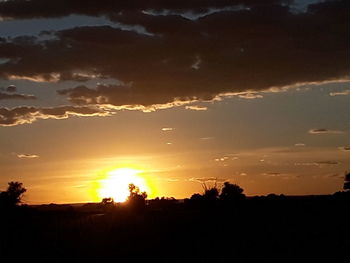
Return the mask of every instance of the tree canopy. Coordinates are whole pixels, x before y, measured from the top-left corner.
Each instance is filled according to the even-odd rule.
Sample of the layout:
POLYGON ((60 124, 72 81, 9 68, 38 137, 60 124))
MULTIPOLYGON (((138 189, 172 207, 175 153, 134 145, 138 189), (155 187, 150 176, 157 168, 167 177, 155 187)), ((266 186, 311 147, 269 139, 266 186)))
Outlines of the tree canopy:
POLYGON ((24 188, 22 183, 18 182, 9 182, 8 185, 8 187, 6 191, 0 192, 0 205, 5 206, 15 206, 21 203, 23 195, 26 191, 26 188, 24 188))
POLYGON ((226 201, 234 201, 241 200, 245 198, 245 195, 243 194, 244 190, 239 186, 236 184, 232 184, 228 182, 225 182, 220 195, 220 199, 226 201))

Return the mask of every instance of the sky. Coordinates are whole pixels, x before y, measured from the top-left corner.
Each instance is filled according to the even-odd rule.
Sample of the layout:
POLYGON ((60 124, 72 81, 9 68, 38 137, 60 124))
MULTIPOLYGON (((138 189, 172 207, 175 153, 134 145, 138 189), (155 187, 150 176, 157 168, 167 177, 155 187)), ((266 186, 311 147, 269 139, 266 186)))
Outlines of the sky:
POLYGON ((134 169, 149 185, 149 198, 162 197, 186 198, 203 191, 203 185, 227 181, 241 185, 247 195, 284 194, 290 195, 329 194, 342 190, 344 173, 350 170, 350 36, 349 1, 286 0, 152 1, 113 1, 51 0, 49 6, 45 0, 0 0, 0 189, 5 190, 8 181, 21 181, 28 190, 23 201, 31 204, 46 203, 66 203, 99 201, 102 196, 97 194, 100 183, 118 169, 134 169))

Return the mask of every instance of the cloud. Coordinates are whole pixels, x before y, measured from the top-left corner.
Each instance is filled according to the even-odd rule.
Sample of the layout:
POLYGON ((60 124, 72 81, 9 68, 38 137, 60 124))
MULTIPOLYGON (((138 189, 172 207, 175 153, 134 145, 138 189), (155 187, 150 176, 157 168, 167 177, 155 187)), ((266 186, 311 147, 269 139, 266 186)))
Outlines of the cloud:
POLYGON ((170 127, 169 127, 165 127, 160 130, 165 131, 172 131, 175 129, 170 127))
POLYGON ((316 162, 308 162, 296 163, 293 165, 300 166, 318 166, 320 167, 332 165, 339 165, 340 163, 336 161, 318 161, 316 162))
POLYGON ((166 178, 165 180, 169 182, 179 182, 180 180, 181 179, 173 178, 166 178))
POLYGON ((350 73, 349 27, 344 27, 344 21, 348 21, 349 4, 346 0, 312 4, 302 15, 295 13, 283 0, 251 0, 247 1, 239 0, 200 1, 196 0, 163 1, 159 0, 151 1, 132 0, 123 2, 110 0, 92 1, 75 0, 71 1, 52 0, 48 6, 45 0, 13 0, 0 3, 0 16, 4 19, 12 19, 60 17, 75 14, 94 16, 105 16, 113 22, 132 27, 141 26, 149 35, 110 26, 83 26, 44 33, 53 37, 43 40, 39 37, 27 36, 0 39, 0 58, 6 59, 0 65, 0 79, 25 79, 33 81, 54 82, 73 80, 82 82, 96 78, 109 78, 121 81, 121 85, 99 85, 92 87, 85 85, 74 86, 58 92, 76 105, 109 105, 115 109, 128 109, 149 111, 183 105, 198 101, 212 101, 220 94, 239 94, 240 98, 251 99, 261 98, 260 91, 280 91, 287 86, 292 86, 298 83, 315 83, 333 80, 346 79, 350 73), (197 19, 189 19, 188 12, 197 19), (153 14, 146 11, 153 10, 153 14))
POLYGON ((5 90, 7 92, 11 93, 12 92, 16 92, 17 88, 15 87, 17 86, 12 85, 8 86, 5 90))
POLYGON ((269 177, 278 177, 283 176, 283 174, 278 172, 266 172, 268 173, 264 173, 261 175, 265 175, 269 177))
POLYGON ((338 130, 332 130, 321 128, 319 129, 312 129, 307 132, 310 134, 342 134, 345 132, 338 130))
POLYGON ((239 94, 238 97, 245 99, 252 99, 263 98, 263 96, 255 93, 242 93, 244 94, 239 94))
POLYGON ((350 90, 346 90, 342 91, 336 92, 332 92, 331 91, 330 96, 339 96, 350 95, 350 90))
POLYGON ((197 111, 206 111, 208 108, 204 106, 193 105, 191 106, 185 106, 185 109, 197 111))
POLYGON ((202 137, 198 139, 202 140, 211 140, 215 138, 213 137, 202 137))
POLYGON ((227 156, 222 156, 224 157, 216 158, 213 160, 217 162, 222 161, 226 161, 231 159, 227 156))
POLYGON ((212 177, 204 177, 200 178, 190 178, 189 181, 198 182, 203 184, 206 183, 218 183, 227 181, 227 179, 212 177))
POLYGON ((23 100, 33 100, 37 98, 33 95, 19 94, 9 93, 5 93, 0 91, 0 100, 10 100, 10 99, 14 100, 18 99, 23 100))
POLYGON ((16 156, 21 159, 32 159, 39 158, 39 156, 35 154, 17 154, 16 156))
POLYGON ((346 146, 342 147, 339 147, 339 149, 346 152, 350 152, 350 146, 346 146))
POLYGON ((340 179, 344 180, 344 174, 329 174, 324 176, 327 178, 340 179))
POLYGON ((316 165, 337 165, 340 163, 336 161, 318 161, 320 162, 315 162, 316 165))
POLYGON ((300 177, 300 175, 291 174, 276 172, 265 172, 267 173, 262 173, 262 175, 272 178, 280 178, 286 180, 295 179, 299 179, 300 177))
MULTIPOLYGON (((172 1, 157 0, 151 1, 135 0, 131 0, 121 3, 119 1, 111 0, 90 1, 82 0, 76 0, 63 3, 61 0, 51 0, 49 6, 45 0, 14 0, 10 1, 4 1, 0 2, 0 16, 6 19, 12 18, 13 19, 17 18, 21 19, 28 18, 42 18, 66 16, 70 14, 77 14, 97 16, 103 14, 117 14, 122 12, 135 11, 142 11, 155 10, 154 13, 158 10, 168 10, 167 14, 179 13, 190 10, 192 11, 193 15, 200 14, 212 13, 219 10, 238 10, 242 9, 246 6, 262 5, 261 0, 212 0, 206 1, 194 0, 186 1, 182 0, 172 1)), ((263 4, 268 5, 286 2, 282 0, 264 0, 263 4)))
POLYGON ((31 123, 39 119, 65 119, 71 116, 107 116, 112 113, 96 108, 85 107, 69 106, 63 106, 48 108, 40 108, 23 106, 10 109, 6 108, 0 108, 0 126, 13 126, 22 124, 31 123))
POLYGON ((195 61, 194 62, 191 66, 191 68, 193 68, 195 70, 199 70, 200 69, 200 65, 202 61, 201 60, 199 56, 197 56, 195 61))

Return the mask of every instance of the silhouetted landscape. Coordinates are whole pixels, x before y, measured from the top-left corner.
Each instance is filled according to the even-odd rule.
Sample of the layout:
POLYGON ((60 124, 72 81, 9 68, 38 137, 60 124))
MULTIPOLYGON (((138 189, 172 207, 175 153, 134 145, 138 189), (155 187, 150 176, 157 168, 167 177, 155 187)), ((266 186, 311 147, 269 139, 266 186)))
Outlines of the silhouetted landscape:
POLYGON ((190 198, 183 200, 162 197, 146 201, 147 193, 141 193, 135 184, 129 186, 130 195, 125 203, 114 203, 112 198, 105 198, 99 203, 64 205, 51 204, 34 206, 20 204, 20 198, 26 190, 19 182, 10 182, 7 191, 1 192, 1 229, 0 246, 1 258, 17 261, 35 260, 34 262, 102 261, 125 262, 143 261, 172 262, 202 262, 206 261, 217 262, 317 262, 323 260, 330 262, 343 262, 347 258, 350 247, 349 214, 350 195, 349 188, 350 174, 346 174, 343 190, 332 195, 314 196, 289 196, 270 194, 266 196, 245 197, 243 189, 237 185, 225 182, 219 191, 217 186, 205 188, 202 194, 193 194, 190 198))

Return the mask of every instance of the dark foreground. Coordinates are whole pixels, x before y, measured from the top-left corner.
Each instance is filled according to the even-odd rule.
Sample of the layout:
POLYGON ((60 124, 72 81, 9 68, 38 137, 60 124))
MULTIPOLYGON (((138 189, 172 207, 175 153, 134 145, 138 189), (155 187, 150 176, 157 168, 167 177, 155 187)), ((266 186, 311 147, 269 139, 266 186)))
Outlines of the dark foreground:
POLYGON ((51 205, 37 208, 21 207, 2 212, 1 219, 0 254, 2 262, 14 262, 34 260, 34 262, 137 262, 294 262, 347 262, 350 249, 350 199, 345 193, 331 196, 313 197, 284 197, 274 196, 254 198, 234 203, 224 203, 212 201, 204 202, 195 202, 188 200, 184 203, 179 203, 173 200, 161 200, 152 202, 144 208, 116 207, 112 205, 88 205, 77 207, 51 205))

